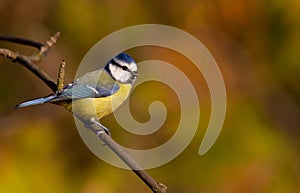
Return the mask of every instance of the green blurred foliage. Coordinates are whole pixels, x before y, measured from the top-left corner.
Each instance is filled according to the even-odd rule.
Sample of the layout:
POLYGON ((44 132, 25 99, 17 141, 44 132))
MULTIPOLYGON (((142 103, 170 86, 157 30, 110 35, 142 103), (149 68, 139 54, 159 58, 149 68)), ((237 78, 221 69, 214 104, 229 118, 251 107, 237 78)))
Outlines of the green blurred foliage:
MULTIPOLYGON (((277 193, 298 192, 300 187, 300 156, 299 152, 300 98, 300 53, 300 2, 296 0, 275 0, 251 1, 241 0, 181 1, 177 0, 171 1, 113 0, 109 1, 83 0, 79 1, 13 0, 1 0, 0 5, 0 33, 15 36, 20 36, 40 41, 44 41, 57 30, 62 32, 61 38, 41 64, 42 68, 55 78, 58 66, 62 58, 67 61, 67 82, 71 81, 82 58, 91 46, 106 35, 119 29, 137 24, 156 23, 174 26, 191 33, 206 45, 216 59, 225 79, 228 98, 227 116, 221 135, 211 150, 201 158, 197 152, 210 116, 210 100, 209 91, 201 74, 184 58, 165 49, 154 47, 130 50, 130 54, 139 61, 147 58, 164 60, 175 65, 188 75, 197 90, 201 107, 201 118, 198 131, 192 142, 184 152, 171 162, 161 167, 150 170, 149 173, 168 186, 170 192, 198 192, 259 193, 270 192, 277 193)), ((0 80, 0 192, 78 192, 82 193, 111 192, 147 192, 146 188, 132 172, 113 167, 101 161, 89 151, 80 138, 71 115, 62 108, 52 105, 46 105, 25 109, 13 110, 14 105, 25 100, 49 94, 50 90, 39 80, 21 66, 0 57, 0 80)), ((103 123, 111 128, 114 138, 123 145, 140 149, 154 147, 168 140, 175 131, 180 116, 178 99, 170 89, 158 83, 149 83, 139 86, 132 94, 130 101, 134 117, 141 122, 149 120, 148 107, 151 101, 159 99, 165 103, 168 110, 168 117, 162 129, 153 135, 145 137, 135 136, 123 131, 112 116, 103 119, 103 123)), ((24 53, 32 53, 33 49, 28 49, 22 46, 0 42, 0 47, 9 48, 24 53)))

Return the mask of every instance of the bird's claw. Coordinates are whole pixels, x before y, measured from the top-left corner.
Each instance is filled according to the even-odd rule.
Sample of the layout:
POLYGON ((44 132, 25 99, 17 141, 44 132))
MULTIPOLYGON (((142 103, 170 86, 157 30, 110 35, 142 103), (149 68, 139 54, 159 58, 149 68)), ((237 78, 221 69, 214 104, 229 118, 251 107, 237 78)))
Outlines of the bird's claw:
POLYGON ((99 138, 100 135, 104 133, 105 133, 110 136, 111 136, 111 133, 109 129, 104 126, 98 121, 94 118, 90 119, 90 122, 96 124, 102 129, 104 130, 101 130, 97 131, 97 137, 99 138))

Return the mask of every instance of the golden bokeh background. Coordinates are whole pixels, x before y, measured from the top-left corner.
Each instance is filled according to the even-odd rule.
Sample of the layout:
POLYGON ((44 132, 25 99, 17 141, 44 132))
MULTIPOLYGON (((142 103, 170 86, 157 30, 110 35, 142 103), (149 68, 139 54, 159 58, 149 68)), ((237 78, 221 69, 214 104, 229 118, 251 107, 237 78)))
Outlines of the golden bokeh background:
MULTIPOLYGON (((207 126, 210 114, 210 97, 208 87, 200 72, 184 57, 167 49, 151 46, 143 48, 135 48, 128 51, 138 62, 147 59, 162 60, 173 64, 188 76, 197 91, 201 109, 201 114, 198 130, 190 145, 175 159, 163 166, 147 171, 157 180, 167 185, 169 192, 176 192, 271 193, 298 192, 300 187, 300 88, 299 84, 300 80, 300 2, 296 0, 255 0, 251 1, 241 0, 218 0, 160 1, 122 0, 98 1, 94 0, 78 1, 56 0, 52 1, 42 0, 1 0, 0 5, 0 34, 24 37, 42 42, 59 29, 61 36, 47 57, 39 65, 55 79, 59 64, 64 59, 67 63, 67 73, 66 82, 72 81, 83 56, 98 40, 113 32, 128 26, 150 23, 174 26, 188 32, 200 40, 209 50, 215 58, 224 77, 228 98, 226 119, 221 134, 212 149, 202 157, 197 152, 207 126)), ((0 66, 0 192, 30 193, 35 192, 74 192, 83 193, 150 192, 147 188, 132 172, 114 167, 102 161, 89 151, 81 139, 75 126, 72 116, 63 108, 50 104, 15 110, 15 105, 26 100, 52 93, 43 83, 23 67, 1 57, 0 66)), ((136 120, 143 122, 149 120, 148 107, 152 101, 157 100, 164 102, 168 110, 167 120, 159 131, 149 136, 137 136, 124 131, 116 122, 112 115, 103 119, 103 124, 109 127, 115 139, 122 145, 138 149, 145 149, 157 146, 168 140, 176 131, 180 115, 179 101, 174 92, 166 85, 156 82, 148 82, 138 87, 132 94, 130 101, 132 113, 136 120)), ((34 53, 35 49, 0 41, 0 48, 8 48, 27 54, 34 53)))

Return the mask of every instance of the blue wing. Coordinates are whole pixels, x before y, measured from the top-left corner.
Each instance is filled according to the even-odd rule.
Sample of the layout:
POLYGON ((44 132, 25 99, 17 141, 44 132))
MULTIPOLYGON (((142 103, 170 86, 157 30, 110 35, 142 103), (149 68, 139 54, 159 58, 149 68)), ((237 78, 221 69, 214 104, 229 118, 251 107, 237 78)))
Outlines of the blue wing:
POLYGON ((67 101, 79 99, 84 98, 95 98, 106 97, 112 95, 118 91, 120 87, 116 81, 112 80, 107 73, 103 73, 103 70, 98 70, 96 71, 90 72, 79 78, 75 81, 65 86, 62 90, 55 93, 46 97, 31 100, 20 104, 15 107, 17 108, 41 104, 49 102, 67 101), (100 75, 102 76, 98 82, 96 80, 100 75))
POLYGON ((110 85, 96 85, 98 86, 88 83, 89 84, 77 82, 73 82, 73 83, 68 85, 61 91, 49 96, 28 101, 22 103, 17 105, 16 108, 26 107, 29 106, 47 103, 48 102, 52 102, 65 101, 83 98, 96 98, 109 96, 115 93, 119 90, 119 85, 115 83, 110 85))
POLYGON ((97 85, 89 83, 85 83, 75 82, 71 84, 70 84, 63 89, 62 91, 57 93, 55 98, 52 99, 47 102, 53 102, 57 101, 77 99, 84 98, 95 98, 106 97, 112 95, 118 91, 120 86, 116 83, 109 85, 97 85))

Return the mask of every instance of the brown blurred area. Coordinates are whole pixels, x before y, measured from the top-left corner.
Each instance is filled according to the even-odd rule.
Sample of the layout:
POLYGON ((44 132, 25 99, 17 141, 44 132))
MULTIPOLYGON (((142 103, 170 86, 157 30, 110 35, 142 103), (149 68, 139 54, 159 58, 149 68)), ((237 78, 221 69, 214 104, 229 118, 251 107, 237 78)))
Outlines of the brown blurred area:
MULTIPOLYGON (((211 150, 203 156, 199 156, 197 152, 210 117, 210 98, 209 91, 201 74, 181 56, 163 48, 152 47, 141 49, 135 48, 130 52, 137 61, 150 58, 164 60, 175 65, 187 74, 197 90, 201 107, 201 114, 198 132, 191 143, 183 153, 166 165, 148 171, 152 176, 168 186, 170 192, 176 192, 275 193, 298 192, 300 187, 300 129, 300 75, 300 1, 294 0, 261 1, 231 0, 150 1, 134 0, 88 1, 2 0, 0 4, 0 34, 23 37, 43 42, 57 30, 61 31, 61 36, 46 58, 39 65, 55 79, 59 64, 64 59, 67 63, 66 82, 72 81, 82 57, 100 39, 117 30, 137 24, 154 23, 173 26, 188 32, 200 40, 209 50, 215 58, 224 77, 228 99, 226 120, 220 136, 211 150)), ((20 65, 0 56, 0 192, 75 192, 86 193, 107 192, 146 192, 147 187, 131 172, 108 165, 92 154, 82 141, 76 129, 72 116, 63 108, 48 104, 34 107, 15 110, 15 105, 26 100, 43 96, 52 93, 41 81, 20 65)), ((160 131, 148 137, 140 138, 122 131, 112 115, 104 119, 103 124, 110 127, 114 137, 123 145, 141 149, 155 146, 167 141, 175 131, 178 120, 179 105, 173 92, 156 83, 147 83, 132 93, 130 100, 134 117, 141 122, 149 120, 148 107, 152 99, 163 101, 172 113, 168 114, 167 122, 160 131)), ((0 48, 8 48, 23 53, 34 53, 35 49, 0 41, 0 48)))

